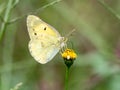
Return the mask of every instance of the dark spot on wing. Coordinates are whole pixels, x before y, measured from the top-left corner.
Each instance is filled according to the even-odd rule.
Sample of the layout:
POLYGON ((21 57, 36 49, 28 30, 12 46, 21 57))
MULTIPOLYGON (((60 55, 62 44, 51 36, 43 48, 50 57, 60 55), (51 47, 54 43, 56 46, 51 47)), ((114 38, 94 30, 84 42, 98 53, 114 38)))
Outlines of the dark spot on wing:
POLYGON ((48 28, 44 27, 44 31, 45 30, 48 28))
POLYGON ((37 33, 34 33, 34 35, 37 35, 37 33))

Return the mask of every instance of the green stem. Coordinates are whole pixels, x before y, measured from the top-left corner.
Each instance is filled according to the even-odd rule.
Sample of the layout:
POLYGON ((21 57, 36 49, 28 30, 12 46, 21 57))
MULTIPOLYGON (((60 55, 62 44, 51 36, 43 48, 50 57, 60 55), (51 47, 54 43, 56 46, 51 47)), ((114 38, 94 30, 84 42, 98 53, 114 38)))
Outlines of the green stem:
MULTIPOLYGON (((2 56, 3 60, 3 65, 4 69, 7 69, 9 67, 10 71, 9 72, 5 72, 1 73, 1 83, 0 81, 1 85, 0 90, 9 90, 11 81, 12 73, 11 74, 12 66, 12 56, 11 58, 13 49, 11 46, 13 46, 13 42, 9 39, 12 39, 8 37, 9 38, 5 38, 3 50, 3 58, 2 56), (10 40, 12 42, 9 42, 10 40), (9 46, 8 44, 9 43, 9 46), (8 64, 9 62, 9 65, 8 64)), ((10 15, 10 14, 12 7, 13 0, 8 0, 8 3, 6 7, 4 15, 2 25, 1 23, 0 34, 0 41, 1 41, 7 27, 7 23, 9 19, 10 15)), ((12 34, 12 32, 8 32, 10 33, 6 33, 8 34, 12 34)))
POLYGON ((52 2, 51 2, 47 4, 42 7, 39 8, 35 10, 30 12, 30 13, 25 14, 22 16, 15 18, 9 22, 8 23, 10 24, 15 22, 26 16, 30 14, 35 14, 39 13, 46 8, 48 8, 48 7, 53 5, 63 0, 57 0, 52 2))
POLYGON ((96 0, 103 6, 112 14, 117 18, 120 20, 120 15, 118 14, 110 7, 103 1, 101 0, 96 0))
POLYGON ((6 29, 8 20, 9 20, 11 8, 12 8, 12 4, 13 0, 9 0, 7 6, 3 20, 5 21, 3 22, 2 22, 0 30, 0 42, 6 29))
POLYGON ((68 85, 69 73, 69 69, 70 68, 66 67, 66 71, 65 82, 65 90, 68 90, 68 85))

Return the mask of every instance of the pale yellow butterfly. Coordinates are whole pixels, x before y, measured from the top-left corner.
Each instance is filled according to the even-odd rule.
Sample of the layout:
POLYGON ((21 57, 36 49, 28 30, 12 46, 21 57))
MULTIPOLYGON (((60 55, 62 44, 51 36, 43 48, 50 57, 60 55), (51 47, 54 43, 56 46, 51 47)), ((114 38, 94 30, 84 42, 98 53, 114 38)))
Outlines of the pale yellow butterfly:
POLYGON ((34 58, 37 61, 42 64, 44 64, 48 62, 53 59, 54 56, 58 53, 60 49, 64 47, 67 44, 65 43, 66 41, 64 37, 61 37, 61 36, 57 30, 48 24, 46 23, 36 16, 32 15, 28 15, 27 20, 27 24, 28 32, 30 37, 29 46, 28 44, 29 50, 31 54, 34 58))

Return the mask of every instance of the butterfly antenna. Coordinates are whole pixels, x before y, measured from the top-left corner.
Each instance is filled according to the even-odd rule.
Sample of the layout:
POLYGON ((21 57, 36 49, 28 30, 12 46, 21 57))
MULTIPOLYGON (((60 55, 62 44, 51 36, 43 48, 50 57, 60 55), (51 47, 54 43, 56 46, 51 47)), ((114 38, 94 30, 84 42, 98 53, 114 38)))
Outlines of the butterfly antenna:
POLYGON ((73 35, 71 34, 77 30, 75 29, 74 29, 68 33, 65 37, 67 38, 71 35, 73 35))

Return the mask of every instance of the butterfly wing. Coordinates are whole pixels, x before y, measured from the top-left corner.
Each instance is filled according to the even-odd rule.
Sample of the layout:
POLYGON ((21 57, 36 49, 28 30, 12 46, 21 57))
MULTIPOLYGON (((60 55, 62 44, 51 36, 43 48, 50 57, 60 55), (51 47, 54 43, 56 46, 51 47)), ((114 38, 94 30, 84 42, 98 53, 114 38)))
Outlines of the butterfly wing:
POLYGON ((60 49, 60 45, 59 41, 61 36, 60 35, 54 28, 43 21, 37 17, 33 15, 29 15, 27 18, 27 25, 28 31, 30 38, 29 46, 29 50, 31 54, 35 59, 37 61, 40 63, 44 64, 51 60, 58 52, 60 49))
POLYGON ((28 32, 31 40, 32 39, 33 39, 37 37, 43 38, 40 36, 44 36, 47 35, 48 36, 49 34, 50 37, 57 38, 62 36, 58 33, 60 32, 56 32, 58 31, 50 25, 46 23, 36 16, 32 15, 29 15, 27 18, 27 23, 28 32), (37 34, 36 36, 34 35, 37 34))
POLYGON ((31 54, 34 58, 35 60, 42 64, 44 64, 48 62, 59 52, 59 48, 55 47, 54 45, 45 47, 41 45, 43 44, 40 42, 30 41, 29 44, 29 49, 31 53, 31 54))

